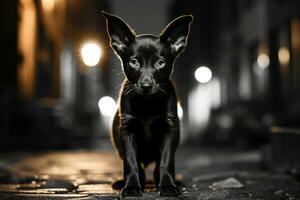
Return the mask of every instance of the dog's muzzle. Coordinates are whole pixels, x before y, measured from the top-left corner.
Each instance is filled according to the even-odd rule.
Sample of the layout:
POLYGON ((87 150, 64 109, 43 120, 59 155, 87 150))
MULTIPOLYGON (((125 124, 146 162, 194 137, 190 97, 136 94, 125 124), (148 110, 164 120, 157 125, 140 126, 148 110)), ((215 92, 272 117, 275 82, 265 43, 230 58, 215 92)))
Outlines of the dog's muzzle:
POLYGON ((146 78, 142 79, 140 82, 139 80, 138 87, 141 93, 146 94, 150 94, 155 93, 156 85, 155 81, 153 79, 149 78, 146 78))

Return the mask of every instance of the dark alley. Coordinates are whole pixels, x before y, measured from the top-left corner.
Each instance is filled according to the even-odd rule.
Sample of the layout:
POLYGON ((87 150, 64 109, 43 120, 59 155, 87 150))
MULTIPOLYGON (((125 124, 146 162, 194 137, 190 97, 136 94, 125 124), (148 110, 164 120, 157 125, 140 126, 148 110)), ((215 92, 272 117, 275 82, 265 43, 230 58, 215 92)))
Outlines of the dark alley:
POLYGON ((1 0, 0 5, 0 53, 1 57, 0 90, 0 199, 32 199, 36 200, 57 199, 99 200, 140 199, 223 200, 228 199, 255 200, 300 200, 300 0, 156 0, 150 1, 130 0, 1 0), (149 164, 146 170, 146 181, 144 168, 149 164))

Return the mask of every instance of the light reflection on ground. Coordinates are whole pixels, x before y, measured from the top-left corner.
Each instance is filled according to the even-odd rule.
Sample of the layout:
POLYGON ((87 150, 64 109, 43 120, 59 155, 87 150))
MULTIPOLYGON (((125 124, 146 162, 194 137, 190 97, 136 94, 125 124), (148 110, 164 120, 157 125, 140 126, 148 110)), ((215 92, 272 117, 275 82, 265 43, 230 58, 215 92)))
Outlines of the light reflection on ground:
MULTIPOLYGON (((51 198, 56 199, 68 199, 72 198, 87 199, 119 199, 119 192, 112 189, 111 184, 122 177, 122 164, 116 153, 96 151, 82 151, 75 151, 47 152, 37 154, 25 153, 0 156, 0 199, 47 199, 51 198)), ((295 181, 292 177, 285 175, 272 174, 259 170, 261 158, 258 152, 232 152, 192 149, 183 149, 178 152, 177 159, 177 180, 180 180, 183 185, 181 188, 184 199, 255 199, 259 198, 264 199, 275 199, 286 198, 299 199, 300 195, 300 183, 295 181), (222 187, 213 187, 218 182, 230 178, 239 181, 242 187, 238 188, 222 187)), ((145 190, 143 199, 167 199, 159 197, 156 189, 151 181, 153 164, 147 172, 149 180, 145 190)))

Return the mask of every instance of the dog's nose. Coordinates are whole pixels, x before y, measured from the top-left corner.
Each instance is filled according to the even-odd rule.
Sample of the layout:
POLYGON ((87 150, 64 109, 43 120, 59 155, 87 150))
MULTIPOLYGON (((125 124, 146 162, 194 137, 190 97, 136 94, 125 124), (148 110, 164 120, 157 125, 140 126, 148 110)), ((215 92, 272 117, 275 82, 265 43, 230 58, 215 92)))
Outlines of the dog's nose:
POLYGON ((145 72, 144 71, 144 75, 143 73, 139 81, 139 84, 140 88, 143 92, 148 93, 151 91, 155 84, 154 78, 151 76, 153 75, 145 72))
POLYGON ((146 83, 142 83, 141 86, 142 90, 147 91, 148 91, 152 88, 152 84, 149 82, 144 82, 146 83))

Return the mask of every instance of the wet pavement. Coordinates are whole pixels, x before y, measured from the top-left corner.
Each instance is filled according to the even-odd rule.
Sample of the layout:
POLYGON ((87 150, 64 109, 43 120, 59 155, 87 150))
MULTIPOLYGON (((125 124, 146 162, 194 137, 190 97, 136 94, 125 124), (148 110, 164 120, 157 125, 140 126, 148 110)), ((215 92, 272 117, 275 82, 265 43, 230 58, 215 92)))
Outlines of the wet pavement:
MULTIPOLYGON (((97 151, 78 150, 74 151, 57 151, 34 153, 7 153, 0 155, 0 199, 37 199, 42 200, 46 199, 109 200, 121 199, 118 191, 112 189, 111 184, 122 177, 122 172, 121 163, 116 153, 109 151, 97 151)), ((170 199, 201 199, 205 200, 214 199, 218 200, 231 199, 284 199, 293 200, 300 199, 300 182, 298 182, 292 177, 288 175, 271 173, 261 170, 261 157, 259 152, 255 151, 238 152, 219 150, 208 150, 190 149, 183 148, 178 151, 177 158, 177 179, 181 184, 182 195, 177 198, 160 197, 152 182, 152 165, 147 172, 148 182, 143 198, 127 198, 130 199, 159 199, 163 200, 170 199)))

